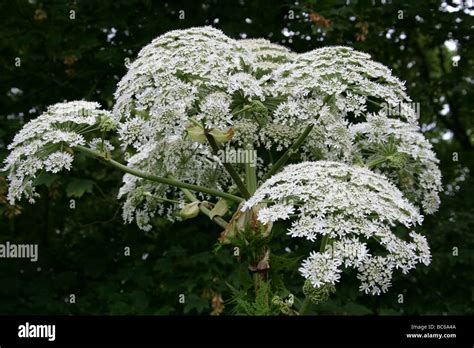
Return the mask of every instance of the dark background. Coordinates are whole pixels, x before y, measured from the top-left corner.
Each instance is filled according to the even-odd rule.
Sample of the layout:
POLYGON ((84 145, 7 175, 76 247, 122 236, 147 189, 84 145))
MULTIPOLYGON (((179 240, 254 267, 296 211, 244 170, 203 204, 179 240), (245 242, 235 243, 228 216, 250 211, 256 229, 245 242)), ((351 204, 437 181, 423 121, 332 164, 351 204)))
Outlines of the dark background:
MULTIPOLYGON (((409 95, 421 105, 421 125, 426 137, 430 138, 441 161, 444 188, 440 212, 425 219, 423 230, 432 246, 433 262, 429 267, 420 267, 405 277, 397 273, 390 291, 376 298, 358 292, 355 277, 345 277, 329 302, 314 309, 316 314, 473 314, 474 217, 473 154, 473 59, 472 40, 474 20, 472 3, 455 4, 449 1, 327 1, 168 1, 123 0, 107 1, 19 1, 2 1, 0 8, 0 161, 7 155, 6 146, 23 123, 38 116, 48 105, 65 100, 81 99, 98 101, 106 108, 111 108, 116 84, 126 71, 124 64, 126 58, 134 59, 139 49, 157 36, 170 30, 211 24, 232 37, 266 38, 301 52, 328 45, 347 45, 369 53, 377 60, 392 68, 395 75, 406 81, 409 95), (446 40, 456 43, 454 52, 446 47, 446 40), (21 58, 21 66, 15 66, 16 58, 21 58), (398 302, 400 293, 405 298, 403 303, 398 302), (179 19, 180 10, 184 10, 184 19, 179 19), (70 18, 71 10, 75 11, 75 19, 70 18)), ((115 199, 121 180, 120 173, 78 155, 76 168, 64 176, 50 177, 38 188, 42 198, 33 206, 26 202, 10 207, 6 201, 5 173, 0 175, 0 242, 39 243, 39 260, 35 264, 27 260, 0 259, 0 314, 190 314, 229 313, 230 306, 220 300, 228 301, 231 295, 225 282, 237 284, 239 267, 229 248, 214 250, 220 230, 201 217, 188 223, 172 225, 158 218, 153 232, 145 233, 133 225, 122 225, 120 203, 115 199), (178 303, 178 294, 186 294, 186 304, 178 303), (70 294, 76 295, 75 304, 66 301, 70 294), (76 209, 69 209, 70 199, 75 199, 76 209), (124 247, 130 247, 131 256, 124 256, 124 247)), ((288 287, 300 298, 303 280, 292 268, 283 271, 288 287)), ((288 240, 282 237, 274 247, 283 247, 288 240)))

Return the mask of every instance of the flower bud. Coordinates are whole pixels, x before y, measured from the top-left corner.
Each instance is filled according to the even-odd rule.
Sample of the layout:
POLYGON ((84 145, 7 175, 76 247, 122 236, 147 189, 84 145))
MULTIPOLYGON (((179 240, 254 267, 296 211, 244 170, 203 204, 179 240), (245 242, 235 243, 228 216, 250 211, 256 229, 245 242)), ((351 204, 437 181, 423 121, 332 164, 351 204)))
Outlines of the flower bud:
POLYGON ((191 139, 200 143, 205 143, 207 140, 203 128, 197 125, 191 125, 186 128, 186 130, 188 135, 191 139))
POLYGON ((327 301, 332 293, 335 293, 336 290, 334 285, 329 283, 324 284, 317 288, 312 285, 310 280, 306 280, 303 286, 303 292, 313 303, 318 304, 327 301))
POLYGON ((234 130, 231 128, 224 132, 214 128, 208 133, 213 136, 213 137, 217 143, 224 143, 231 140, 234 134, 234 130))
POLYGON ((210 212, 209 218, 212 220, 215 216, 219 216, 221 217, 225 215, 227 213, 228 209, 228 205, 226 200, 222 199, 220 199, 214 206, 212 210, 210 212))
POLYGON ((106 132, 115 130, 117 126, 116 122, 110 117, 105 115, 101 115, 98 119, 99 127, 100 130, 106 132))
POLYGON ((180 210, 179 215, 184 219, 190 219, 196 217, 199 213, 200 209, 199 208, 199 203, 201 202, 195 201, 197 202, 193 202, 186 205, 180 210))

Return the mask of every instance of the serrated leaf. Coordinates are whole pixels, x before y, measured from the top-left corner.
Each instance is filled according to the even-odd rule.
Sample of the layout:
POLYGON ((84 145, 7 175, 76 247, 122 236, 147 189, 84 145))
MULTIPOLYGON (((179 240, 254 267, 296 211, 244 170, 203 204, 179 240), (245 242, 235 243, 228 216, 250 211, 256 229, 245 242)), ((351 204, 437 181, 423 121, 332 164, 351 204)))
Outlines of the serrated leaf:
POLYGON ((48 187, 50 187, 59 177, 58 175, 50 174, 52 173, 43 172, 42 173, 38 175, 34 182, 34 186, 37 186, 44 185, 48 187))
POLYGON ((66 188, 66 193, 68 197, 80 198, 81 197, 86 193, 92 193, 94 181, 86 179, 72 179, 68 184, 66 188))

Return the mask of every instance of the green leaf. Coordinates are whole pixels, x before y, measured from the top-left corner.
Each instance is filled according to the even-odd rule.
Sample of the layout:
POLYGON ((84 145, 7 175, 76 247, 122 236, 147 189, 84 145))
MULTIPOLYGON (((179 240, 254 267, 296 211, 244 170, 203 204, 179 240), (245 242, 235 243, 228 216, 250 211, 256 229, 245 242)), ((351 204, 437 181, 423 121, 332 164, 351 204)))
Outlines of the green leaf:
POLYGON ((400 312, 392 308, 381 308, 378 314, 381 315, 400 315, 400 312))
POLYGON ((209 301, 195 294, 191 294, 187 296, 186 297, 186 303, 183 310, 184 314, 187 314, 194 310, 195 310, 199 313, 204 311, 205 310, 210 310, 210 306, 209 301))
POLYGON ((78 198, 82 197, 85 193, 92 193, 94 182, 94 181, 86 179, 74 179, 69 182, 69 183, 66 188, 66 193, 68 197, 73 197, 78 198))
POLYGON ((346 304, 343 308, 344 313, 351 315, 365 315, 372 314, 372 311, 368 308, 362 305, 355 303, 350 302, 346 304))
POLYGON ((34 182, 34 186, 37 186, 44 185, 48 187, 49 187, 60 177, 57 175, 52 174, 45 172, 41 172, 43 173, 40 173, 34 182))
POLYGON ((226 200, 224 199, 220 199, 215 205, 211 211, 210 212, 209 218, 212 220, 215 216, 219 216, 221 217, 225 215, 227 213, 228 209, 228 205, 226 200))
POLYGON ((133 305, 134 308, 137 313, 140 313, 144 311, 147 307, 149 303, 148 299, 145 293, 145 292, 138 290, 131 292, 131 297, 133 305))
POLYGON ((199 201, 195 201, 186 205, 180 210, 179 215, 184 219, 189 219, 194 218, 198 215, 200 210, 199 207, 200 202, 199 201))
POLYGON ((130 305, 125 302, 121 301, 117 301, 117 302, 112 303, 110 307, 110 313, 113 315, 122 315, 130 313, 131 307, 130 305))

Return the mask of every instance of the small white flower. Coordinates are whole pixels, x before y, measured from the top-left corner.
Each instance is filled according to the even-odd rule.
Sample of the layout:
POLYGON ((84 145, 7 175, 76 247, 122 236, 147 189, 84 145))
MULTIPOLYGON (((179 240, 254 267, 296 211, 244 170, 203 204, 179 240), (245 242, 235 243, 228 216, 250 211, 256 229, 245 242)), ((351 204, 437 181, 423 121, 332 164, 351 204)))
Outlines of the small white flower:
POLYGON ((419 261, 423 263, 428 266, 431 262, 431 253, 429 245, 425 236, 419 234, 413 231, 409 233, 413 240, 417 250, 418 251, 418 255, 419 261))
POLYGON ((393 271, 393 264, 386 258, 381 256, 378 256, 367 259, 365 263, 358 268, 359 273, 357 277, 361 282, 359 289, 367 294, 379 295, 383 292, 387 292, 389 287, 391 286, 391 282, 393 271))
POLYGON ((258 216, 258 220, 264 224, 266 224, 271 221, 284 220, 288 219, 290 215, 294 213, 294 207, 290 205, 276 204, 269 207, 265 207, 259 210, 258 216))
POLYGON ((89 143, 90 147, 99 151, 104 152, 109 152, 114 150, 114 146, 109 142, 111 141, 100 139, 102 138, 93 138, 89 143))
POLYGON ((50 154, 44 162, 44 164, 45 170, 53 173, 57 173, 63 169, 70 170, 73 159, 73 157, 70 153, 62 152, 55 152, 51 154, 50 154))
POLYGON ((212 128, 225 129, 233 124, 232 117, 230 110, 231 99, 229 95, 221 92, 216 92, 208 95, 204 99, 200 105, 200 112, 196 118, 199 121, 203 120, 207 128, 212 129, 212 128))
POLYGON ((339 281, 341 271, 342 260, 328 253, 321 253, 311 252, 310 257, 303 261, 302 265, 299 270, 303 277, 309 280, 314 287, 317 288, 325 284, 334 284, 339 281))
POLYGON ((228 91, 229 93, 233 93, 237 91, 241 92, 244 96, 250 98, 254 97, 258 97, 263 100, 264 98, 262 89, 259 83, 256 78, 251 75, 247 73, 241 72, 242 73, 237 73, 231 76, 229 80, 228 91))
POLYGON ((364 261, 368 259, 371 255, 370 256, 369 250, 366 243, 362 242, 356 237, 352 237, 351 239, 347 238, 343 238, 336 241, 330 250, 332 250, 333 255, 338 255, 344 262, 344 267, 360 267, 364 261))

